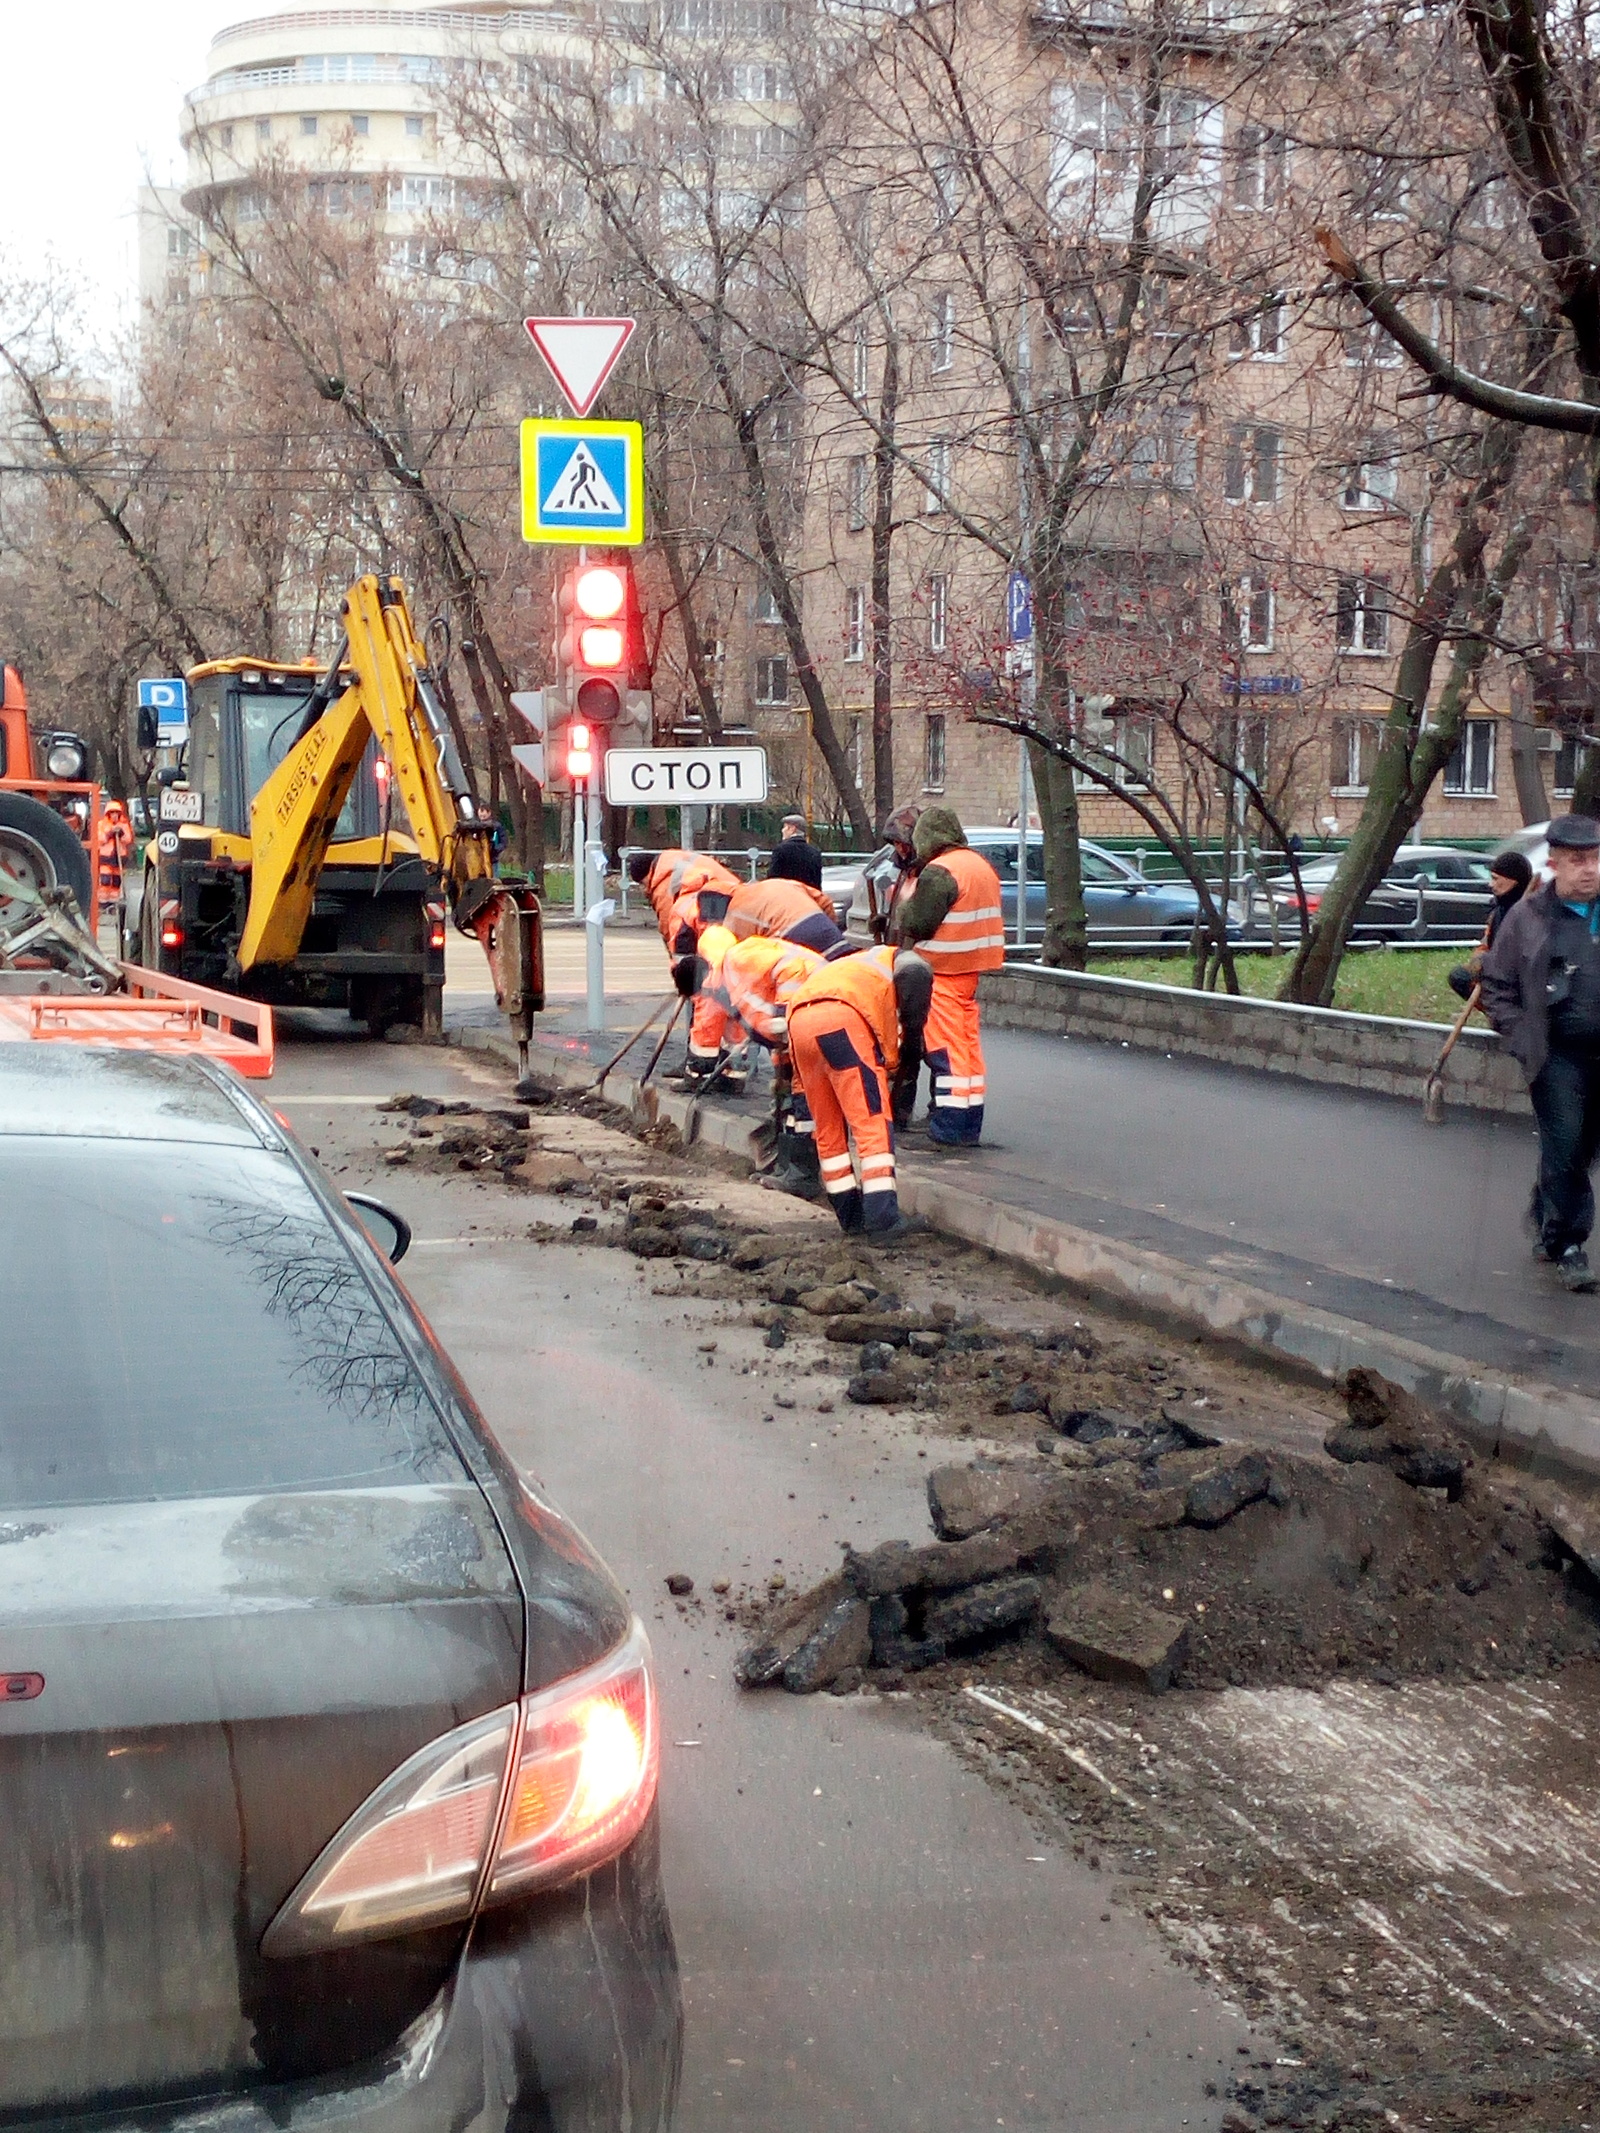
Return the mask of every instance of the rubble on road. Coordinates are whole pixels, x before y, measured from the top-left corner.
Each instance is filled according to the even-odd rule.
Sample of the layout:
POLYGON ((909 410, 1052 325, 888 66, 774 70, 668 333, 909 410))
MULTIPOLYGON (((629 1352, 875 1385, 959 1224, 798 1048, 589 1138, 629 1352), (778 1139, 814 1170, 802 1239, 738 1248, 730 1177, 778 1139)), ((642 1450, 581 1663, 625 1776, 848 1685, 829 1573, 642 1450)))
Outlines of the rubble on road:
POLYGON ((934 1542, 887 1542, 865 1553, 847 1547, 841 1571, 787 1608, 785 1622, 809 1621, 805 1664, 761 1657, 772 1631, 740 1663, 741 1682, 809 1692, 849 1665, 893 1677, 1004 1649, 1016 1679, 1046 1680, 1066 1666, 1149 1690, 1321 1683, 1337 1676, 1467 1678, 1547 1671, 1571 1658, 1600 1655, 1600 1615, 1591 1586, 1570 1576, 1571 1552, 1514 1476, 1483 1476, 1442 1420, 1369 1371, 1348 1380, 1349 1429, 1389 1434, 1395 1453, 1348 1462, 1222 1442, 1164 1412, 1145 1424, 1097 1409, 1059 1409, 1078 1459, 989 1457, 933 1470, 926 1485, 934 1542), (1457 1488, 1432 1478, 1459 1463, 1457 1488))

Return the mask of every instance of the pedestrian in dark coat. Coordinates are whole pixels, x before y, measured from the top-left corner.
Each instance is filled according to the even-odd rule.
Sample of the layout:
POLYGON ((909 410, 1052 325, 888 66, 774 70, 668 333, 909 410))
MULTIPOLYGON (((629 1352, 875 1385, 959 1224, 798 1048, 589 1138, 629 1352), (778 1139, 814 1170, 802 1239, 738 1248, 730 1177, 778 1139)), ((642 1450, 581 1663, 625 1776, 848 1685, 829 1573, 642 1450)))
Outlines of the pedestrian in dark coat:
POLYGON ((1447 974, 1447 981, 1457 997, 1467 1001, 1479 982, 1484 960, 1506 915, 1521 900, 1532 880, 1532 865, 1522 853, 1509 850, 1496 855, 1490 863, 1490 886, 1493 902, 1480 943, 1464 963, 1453 967, 1447 974))
POLYGON ((1600 1150, 1600 822, 1572 814, 1552 820, 1547 835, 1552 881, 1527 893, 1506 915, 1483 965, 1483 1009, 1526 1075, 1539 1133, 1540 1167, 1528 1215, 1537 1232, 1536 1256, 1554 1263, 1563 1286, 1576 1293, 1592 1293, 1600 1284, 1584 1249, 1594 1224, 1595 1204, 1590 1172, 1600 1150))

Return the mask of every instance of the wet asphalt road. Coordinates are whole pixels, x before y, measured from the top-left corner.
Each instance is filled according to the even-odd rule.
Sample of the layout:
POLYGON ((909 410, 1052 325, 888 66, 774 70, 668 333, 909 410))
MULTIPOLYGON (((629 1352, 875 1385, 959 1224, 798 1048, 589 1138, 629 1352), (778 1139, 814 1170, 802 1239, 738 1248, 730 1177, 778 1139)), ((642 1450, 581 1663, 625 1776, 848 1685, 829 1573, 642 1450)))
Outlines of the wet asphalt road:
POLYGON ((1205 2096, 1249 2033, 1237 2016, 1169 1960, 1146 1923, 1109 1900, 1106 1880, 1038 1831, 891 1700, 740 1696, 729 1681, 737 1633, 713 1614, 680 1613, 663 1594, 667 1572, 762 1578, 779 1558, 792 1582, 834 1568, 840 1539, 924 1533, 923 1461, 878 1418, 830 1434, 802 1378, 794 1411, 771 1411, 758 1381, 735 1373, 760 1336, 720 1326, 714 1363, 699 1350, 714 1307, 654 1300, 645 1266, 621 1254, 526 1241, 527 1206, 480 1182, 382 1169, 367 1105, 400 1087, 436 1094, 504 1093, 504 1076, 461 1055, 304 1038, 286 1031, 270 1096, 346 1187, 379 1191, 413 1221, 417 1240, 402 1272, 514 1458, 537 1474, 604 1552, 652 1629, 664 1703, 663 1826, 668 1892, 682 1959, 688 2030, 680 2126, 690 2133, 970 2133, 997 2126, 1043 2133, 1150 2133, 1218 2127, 1224 2105, 1205 2096))

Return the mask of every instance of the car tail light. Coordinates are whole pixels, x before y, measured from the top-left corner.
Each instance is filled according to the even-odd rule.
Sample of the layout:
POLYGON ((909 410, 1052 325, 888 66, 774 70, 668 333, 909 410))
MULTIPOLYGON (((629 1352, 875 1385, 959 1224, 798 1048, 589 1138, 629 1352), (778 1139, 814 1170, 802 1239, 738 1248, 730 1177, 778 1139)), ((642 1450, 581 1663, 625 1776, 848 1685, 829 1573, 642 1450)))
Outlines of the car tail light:
POLYGON ((414 1755, 377 1789, 331 1841, 266 1930, 261 1951, 269 1957, 297 1956, 369 1938, 464 1920, 480 1906, 574 1878, 621 1852, 639 1831, 654 1799, 659 1759, 656 1702, 648 1639, 637 1618, 627 1638, 599 1665, 444 1735, 414 1755))
POLYGON ((435 951, 442 951, 446 944, 445 909, 441 903, 429 902, 426 906, 426 913, 429 924, 429 948, 435 951))
POLYGON ((1307 913, 1313 914, 1319 911, 1322 898, 1319 892, 1306 895, 1303 900, 1303 907, 1307 913))
POLYGON ((159 929, 160 945, 164 948, 177 948, 183 945, 184 933, 180 918, 181 906, 177 899, 168 899, 163 902, 160 909, 160 925, 159 929))

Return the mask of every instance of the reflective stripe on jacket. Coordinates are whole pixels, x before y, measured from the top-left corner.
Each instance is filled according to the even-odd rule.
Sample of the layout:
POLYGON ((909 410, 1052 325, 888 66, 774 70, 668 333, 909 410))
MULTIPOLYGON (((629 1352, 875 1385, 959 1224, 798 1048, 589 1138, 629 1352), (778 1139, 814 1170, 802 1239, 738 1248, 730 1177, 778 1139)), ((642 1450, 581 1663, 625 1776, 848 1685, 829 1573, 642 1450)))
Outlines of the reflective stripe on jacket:
POLYGON ((753 936, 731 943, 713 973, 709 987, 728 1013, 736 1017, 755 1038, 776 1051, 787 1044, 787 1009, 796 992, 820 967, 823 959, 812 950, 779 938, 753 936))
POLYGON ((852 1008, 865 1019, 876 1037, 886 1070, 892 1074, 899 1065, 900 1023, 894 980, 895 947, 884 945, 822 963, 796 990, 789 1002, 790 1017, 811 1006, 839 1002, 852 1008))
POLYGON ((755 936, 780 937, 820 913, 832 921, 835 916, 833 901, 821 891, 795 879, 777 878, 740 885, 730 900, 724 922, 739 940, 755 936))
POLYGON ((674 848, 662 853, 652 865, 644 884, 669 952, 684 915, 675 908, 705 888, 730 897, 740 886, 738 877, 711 856, 674 848))
POLYGON ((957 883, 957 898, 930 939, 917 943, 919 951, 929 958, 936 976, 973 973, 1003 967, 1005 943, 999 879, 994 869, 978 853, 965 846, 952 846, 938 853, 926 864, 942 869, 957 883))

